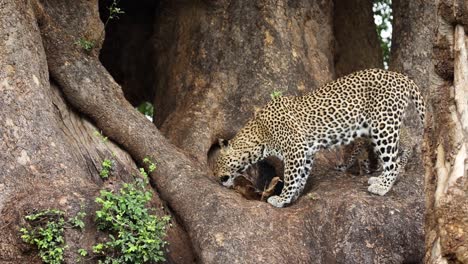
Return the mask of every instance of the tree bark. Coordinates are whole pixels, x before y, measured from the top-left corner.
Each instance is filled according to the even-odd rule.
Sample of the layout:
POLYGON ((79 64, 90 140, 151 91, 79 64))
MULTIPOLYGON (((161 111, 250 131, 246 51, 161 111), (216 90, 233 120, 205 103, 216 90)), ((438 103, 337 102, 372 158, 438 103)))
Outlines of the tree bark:
POLYGON ((340 77, 359 70, 370 68, 383 68, 383 56, 374 22, 374 19, 372 7, 373 1, 369 0, 334 0, 334 35, 336 40, 335 45, 335 65, 336 77, 340 77))
POLYGON ((434 45, 435 71, 437 75, 437 84, 432 88, 433 94, 430 99, 433 109, 432 122, 428 125, 430 134, 426 136, 425 143, 427 150, 425 157, 426 163, 426 204, 427 210, 426 233, 426 263, 468 263, 468 222, 466 215, 468 208, 468 165, 467 161, 468 147, 468 53, 467 18, 468 4, 464 2, 440 1, 437 6, 438 20, 434 45))
MULTIPOLYGON (((69 247, 65 256, 67 263, 75 263, 78 257, 76 252, 80 248, 90 249, 100 235, 96 231, 93 221, 97 206, 94 202, 101 188, 111 188, 125 181, 129 183, 138 172, 132 157, 111 142, 105 143, 93 134, 99 129, 68 106, 56 85, 51 83, 48 68, 48 64, 35 14, 30 2, 12 1, 0 1, 0 34, 2 38, 0 42, 0 107, 0 147, 1 151, 0 162, 0 229, 0 263, 36 263, 40 262, 34 251, 20 241, 19 228, 25 224, 23 217, 32 211, 56 208, 64 210, 68 217, 76 215, 82 204, 88 216, 84 219, 87 227, 84 232, 69 230, 65 231, 65 238, 69 247), (112 157, 114 161, 112 180, 105 182, 98 176, 103 159, 112 157)), ((176 263, 191 261, 193 257, 187 235, 174 219, 172 227, 168 229, 168 240, 170 244, 166 255, 169 262, 176 263)), ((102 25, 97 15, 97 2, 89 2, 87 7, 74 9, 88 12, 89 17, 80 18, 81 13, 70 15, 68 19, 80 24, 85 20, 94 31, 87 32, 95 37, 99 36, 102 25)), ((152 202, 154 209, 159 215, 168 214, 168 210, 161 209, 164 204, 156 195, 152 202)), ((64 6, 47 6, 59 15, 64 6)), ((74 47, 76 39, 65 43, 69 49, 74 47)))
POLYGON ((330 1, 315 2, 305 1, 193 1, 173 2, 167 1, 161 8, 164 12, 159 16, 156 26, 155 44, 157 61, 156 74, 158 81, 155 94, 155 106, 158 112, 156 123, 161 129, 162 133, 176 145, 186 150, 202 162, 206 162, 208 150, 220 138, 231 138, 240 128, 256 109, 270 100, 270 94, 274 91, 280 91, 287 95, 299 95, 331 80, 333 76, 332 31, 332 6, 330 1))

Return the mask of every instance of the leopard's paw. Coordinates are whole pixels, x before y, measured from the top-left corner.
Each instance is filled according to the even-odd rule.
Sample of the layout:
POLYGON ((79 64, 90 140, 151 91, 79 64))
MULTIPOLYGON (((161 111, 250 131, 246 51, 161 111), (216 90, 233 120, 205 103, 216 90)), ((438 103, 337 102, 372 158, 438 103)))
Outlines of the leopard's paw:
POLYGON ((382 183, 382 181, 380 177, 370 177, 368 180, 368 184, 371 185, 377 185, 382 183))
POLYGON ((368 191, 371 193, 376 194, 382 196, 386 194, 389 190, 389 188, 384 186, 379 183, 373 183, 368 187, 368 191))
POLYGON ((279 208, 284 207, 285 203, 281 197, 279 196, 272 196, 267 199, 267 201, 268 203, 274 206, 279 208))

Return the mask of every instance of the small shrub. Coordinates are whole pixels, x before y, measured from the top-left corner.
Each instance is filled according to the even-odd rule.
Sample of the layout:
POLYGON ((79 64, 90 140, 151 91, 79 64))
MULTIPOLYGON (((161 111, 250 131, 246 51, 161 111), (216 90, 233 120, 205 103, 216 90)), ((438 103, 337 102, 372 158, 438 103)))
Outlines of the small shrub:
MULTIPOLYGON (((150 173, 154 171, 156 168, 156 164, 147 157, 146 157, 142 160, 144 161, 142 162, 148 166, 148 170, 150 173)), ((145 174, 147 173, 143 171, 145 174)), ((145 176, 143 175, 142 175, 143 177, 145 176)), ((141 169, 140 172, 141 174, 141 169)))
POLYGON ((20 229, 21 237, 24 242, 34 245, 39 249, 39 255, 44 263, 59 264, 63 262, 63 258, 64 251, 67 247, 64 240, 63 234, 65 228, 77 228, 84 229, 84 224, 83 219, 86 214, 84 211, 80 211, 76 216, 65 222, 65 214, 63 211, 55 209, 50 209, 35 213, 25 216, 25 219, 28 223, 28 225, 20 229))
POLYGON ((69 221, 70 224, 74 227, 82 230, 85 226, 85 224, 83 220, 86 215, 86 213, 82 210, 79 212, 78 212, 76 216, 71 218, 69 221))
MULTIPOLYGON (((110 20, 119 18, 118 15, 126 13, 122 10, 122 9, 118 7, 118 1, 114 0, 108 8, 109 12, 109 15, 104 25, 104 29, 101 33, 101 38, 105 31, 105 28, 110 20)), ((95 42, 91 40, 88 40, 84 38, 80 38, 74 43, 78 45, 83 49, 88 52, 92 51, 92 50, 95 46, 95 42)))
POLYGON ((108 137, 103 135, 102 132, 95 130, 93 134, 100 139, 103 143, 107 142, 108 138, 108 137))
POLYGON ((83 257, 87 256, 88 254, 87 250, 81 248, 79 249, 78 250, 78 254, 83 257))
POLYGON ((47 210, 26 216, 25 219, 30 223, 30 227, 24 227, 20 229, 22 241, 36 246, 39 250, 39 255, 44 263, 58 264, 63 262, 63 254, 66 247, 64 241, 63 234, 65 223, 63 211, 53 209, 51 210, 47 210))
POLYGON ((92 41, 88 40, 84 38, 80 38, 74 43, 79 46, 86 51, 89 52, 95 47, 95 43, 92 41))
POLYGON ((273 91, 270 95, 271 99, 273 100, 282 96, 282 92, 280 91, 274 90, 276 91, 273 91))
POLYGON ((107 20, 106 21, 105 25, 107 25, 108 21, 113 19, 117 19, 119 18, 118 15, 126 13, 122 10, 122 9, 118 7, 118 1, 116 0, 114 0, 110 6, 108 8, 109 12, 109 16, 107 20))
POLYGON ((146 116, 152 118, 154 114, 154 107, 151 103, 147 102, 142 102, 137 108, 137 110, 146 116))
POLYGON ((107 230, 110 232, 108 241, 103 243, 96 244, 93 248, 94 253, 102 255, 103 259, 103 263, 141 263, 165 261, 163 249, 167 242, 163 240, 166 234, 165 228, 171 218, 167 216, 161 218, 151 214, 146 205, 152 198, 152 193, 146 190, 148 183, 148 179, 143 174, 143 179, 139 178, 132 184, 124 184, 122 188, 116 193, 106 190, 102 190, 99 197, 96 198, 96 202, 101 206, 100 210, 96 211, 96 222, 99 230, 107 230))
POLYGON ((108 159, 104 159, 104 160, 101 165, 102 166, 101 170, 99 174, 102 179, 106 179, 110 176, 110 172, 111 172, 113 167, 113 163, 112 160, 108 159))

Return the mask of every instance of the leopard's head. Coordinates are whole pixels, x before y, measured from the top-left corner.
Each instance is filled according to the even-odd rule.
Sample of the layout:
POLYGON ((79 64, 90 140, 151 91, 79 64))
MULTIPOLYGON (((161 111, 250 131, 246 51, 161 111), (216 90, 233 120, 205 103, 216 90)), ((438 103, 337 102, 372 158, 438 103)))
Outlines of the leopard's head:
POLYGON ((249 163, 248 153, 235 149, 228 144, 230 143, 223 140, 220 140, 219 144, 221 148, 214 167, 214 174, 219 180, 221 184, 227 187, 232 187, 234 183, 234 179, 242 174, 245 170, 249 163))

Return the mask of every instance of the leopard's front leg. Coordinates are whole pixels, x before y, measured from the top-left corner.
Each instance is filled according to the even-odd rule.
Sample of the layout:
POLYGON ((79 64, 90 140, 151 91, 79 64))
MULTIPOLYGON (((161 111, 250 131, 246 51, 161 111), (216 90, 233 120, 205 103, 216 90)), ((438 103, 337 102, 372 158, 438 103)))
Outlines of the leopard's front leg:
POLYGON ((304 152, 303 156, 302 154, 294 155, 290 155, 291 158, 285 157, 284 186, 280 195, 278 196, 272 196, 268 198, 267 202, 276 207, 283 207, 297 199, 300 195, 305 185, 305 183, 309 175, 311 164, 312 166, 312 160, 306 161, 308 160, 304 152), (298 157, 302 156, 302 158, 298 157))

